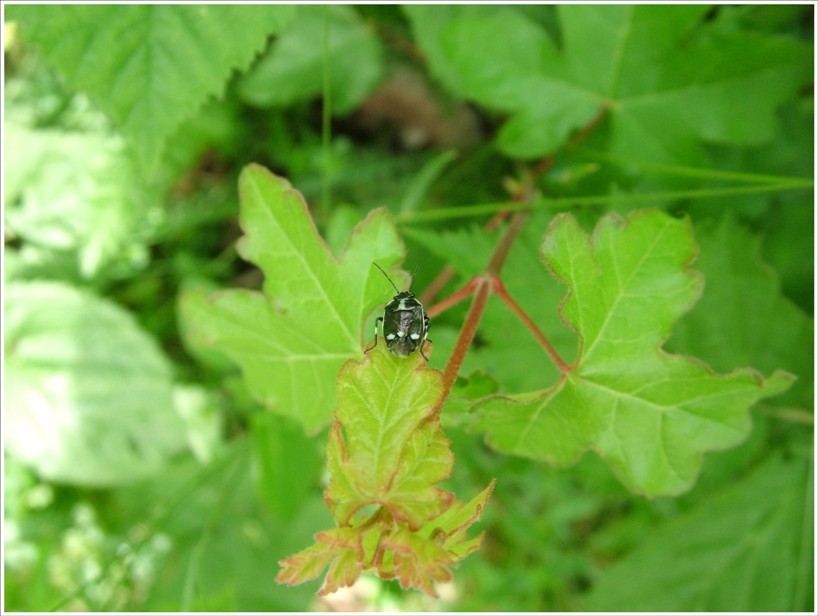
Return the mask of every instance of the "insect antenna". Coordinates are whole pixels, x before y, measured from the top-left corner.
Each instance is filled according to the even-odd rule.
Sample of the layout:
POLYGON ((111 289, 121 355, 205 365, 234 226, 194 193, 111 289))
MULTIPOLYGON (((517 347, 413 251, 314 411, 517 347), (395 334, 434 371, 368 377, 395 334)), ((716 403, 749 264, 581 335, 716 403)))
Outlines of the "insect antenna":
POLYGON ((410 280, 409 291, 410 293, 412 288, 412 287, 414 280, 414 279, 419 268, 420 263, 418 263, 415 268, 410 280))
POLYGON ((373 262, 373 265, 381 271, 396 291, 399 295, 400 292, 396 286, 388 275, 377 263, 373 262))

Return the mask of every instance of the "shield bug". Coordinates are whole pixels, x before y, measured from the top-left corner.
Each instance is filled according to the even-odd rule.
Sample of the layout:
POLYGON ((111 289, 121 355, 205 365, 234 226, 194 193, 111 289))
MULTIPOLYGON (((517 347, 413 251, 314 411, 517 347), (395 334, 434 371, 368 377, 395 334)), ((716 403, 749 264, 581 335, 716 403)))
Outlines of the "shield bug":
POLYGON ((397 293, 390 302, 386 304, 383 316, 377 318, 375 324, 375 340, 373 345, 364 351, 368 352, 377 346, 378 338, 378 322, 382 323, 383 336, 390 351, 400 357, 406 357, 419 348, 421 354, 428 362, 428 358, 423 351, 423 345, 427 337, 429 329, 429 319, 421 304, 411 292, 411 281, 409 290, 400 292, 383 269, 374 262, 373 263, 385 276, 397 293))

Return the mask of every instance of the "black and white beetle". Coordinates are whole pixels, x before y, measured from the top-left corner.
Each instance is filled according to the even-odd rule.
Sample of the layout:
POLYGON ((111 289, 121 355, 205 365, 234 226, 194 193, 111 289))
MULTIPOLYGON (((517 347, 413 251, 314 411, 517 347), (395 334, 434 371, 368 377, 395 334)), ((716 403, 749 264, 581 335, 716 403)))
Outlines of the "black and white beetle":
POLYGON ((365 350, 365 353, 375 348, 378 340, 378 322, 382 323, 383 335, 389 350, 399 357, 406 357, 419 348, 422 356, 428 361, 428 357, 423 353, 423 345, 427 338, 429 327, 429 319, 421 304, 411 292, 411 281, 409 290, 400 292, 383 269, 374 262, 373 263, 385 276, 397 293, 391 301, 385 305, 384 316, 376 318, 375 327, 375 340, 373 345, 365 350))

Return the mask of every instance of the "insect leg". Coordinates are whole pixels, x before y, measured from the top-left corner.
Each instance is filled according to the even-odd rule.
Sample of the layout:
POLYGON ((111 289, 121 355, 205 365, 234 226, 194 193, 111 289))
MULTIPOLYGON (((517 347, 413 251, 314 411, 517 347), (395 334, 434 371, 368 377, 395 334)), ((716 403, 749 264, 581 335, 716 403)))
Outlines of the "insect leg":
POLYGON ((366 353, 370 351, 376 347, 377 346, 378 334, 378 322, 383 322, 383 317, 378 317, 375 321, 375 339, 373 345, 365 350, 364 352, 366 353))
POLYGON ((429 320, 428 316, 424 313, 424 332, 420 347, 420 352, 423 358, 428 362, 429 358, 425 354, 423 350, 426 341, 431 342, 433 341, 429 340, 428 341, 429 320))

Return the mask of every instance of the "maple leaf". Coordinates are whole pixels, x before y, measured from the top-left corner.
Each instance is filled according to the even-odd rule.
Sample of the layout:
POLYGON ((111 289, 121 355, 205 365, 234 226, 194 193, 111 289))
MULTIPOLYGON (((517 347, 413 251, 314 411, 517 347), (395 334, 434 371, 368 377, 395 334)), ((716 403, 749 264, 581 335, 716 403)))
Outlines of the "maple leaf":
POLYGON ((775 271, 763 262, 759 253, 760 239, 737 222, 729 212, 716 224, 697 224, 696 235, 701 251, 695 265, 706 277, 707 282, 701 301, 675 325, 669 342, 673 351, 691 354, 704 360, 716 370, 728 370, 734 366, 751 364, 758 369, 765 371, 780 367, 798 376, 798 380, 790 390, 770 403, 779 406, 810 408, 813 400, 813 348, 803 341, 813 339, 813 324, 811 318, 783 294, 775 271))
POLYGON ((555 152, 576 130, 589 124, 602 109, 607 109, 611 128, 608 148, 612 153, 632 159, 636 151, 643 160, 680 164, 697 164, 706 160, 700 141, 757 144, 770 139, 774 133, 776 107, 797 92, 812 76, 811 48, 792 38, 723 29, 702 19, 709 7, 702 5, 671 6, 558 5, 559 48, 542 25, 515 7, 429 6, 405 6, 419 46, 429 58, 431 70, 454 91, 490 109, 510 114, 498 135, 498 146, 509 156, 530 159, 555 152))
MULTIPOLYGON (((242 257, 258 265, 265 274, 263 293, 245 290, 223 290, 207 296, 202 290, 185 294, 180 305, 194 336, 225 353, 241 367, 250 393, 273 410, 300 420, 309 431, 315 431, 328 422, 335 402, 335 377, 345 360, 363 356, 362 327, 366 317, 384 298, 384 277, 371 265, 374 260, 387 269, 401 259, 405 250, 387 210, 374 210, 355 227, 339 260, 335 258, 318 233, 302 196, 284 180, 257 165, 248 165, 240 175, 241 224, 245 234, 237 246, 242 257)), ((399 284, 409 278, 402 272, 390 271, 399 284)))
POLYGON ((611 214, 600 221, 591 240, 571 216, 564 214, 555 217, 543 242, 542 256, 552 273, 568 285, 569 291, 560 308, 561 319, 578 335, 578 359, 555 385, 540 391, 517 395, 491 397, 476 406, 477 417, 472 427, 486 432, 487 442, 500 451, 547 460, 561 467, 572 463, 588 448, 600 453, 630 489, 647 495, 678 494, 694 483, 705 451, 726 448, 741 441, 749 432, 748 408, 759 399, 786 391, 794 377, 778 370, 766 381, 753 369, 741 369, 720 377, 697 359, 665 353, 661 348, 674 322, 699 298, 703 278, 687 268, 697 254, 689 223, 655 210, 644 210, 624 220, 611 214))
POLYGON ((481 536, 468 538, 465 531, 479 519, 493 487, 493 483, 466 505, 435 485, 450 475, 453 459, 435 408, 443 390, 441 372, 420 366, 424 360, 418 352, 405 359, 394 356, 383 344, 376 346, 363 363, 349 361, 338 375, 338 401, 329 437, 328 462, 331 479, 324 496, 339 528, 316 534, 316 544, 283 561, 277 581, 293 585, 316 577, 324 568, 329 567, 320 595, 351 585, 362 571, 371 571, 386 579, 397 578, 403 588, 417 588, 437 597, 433 583, 451 579, 451 568, 480 546, 481 536))

